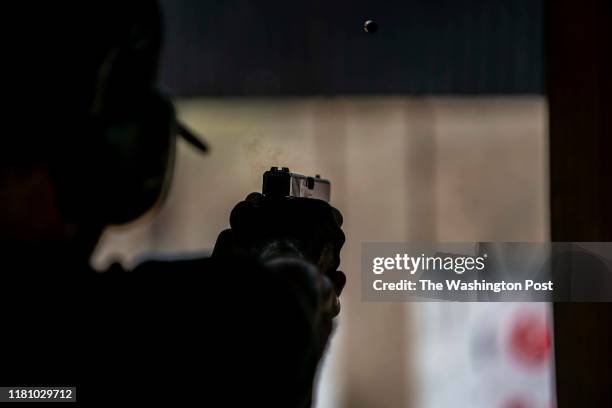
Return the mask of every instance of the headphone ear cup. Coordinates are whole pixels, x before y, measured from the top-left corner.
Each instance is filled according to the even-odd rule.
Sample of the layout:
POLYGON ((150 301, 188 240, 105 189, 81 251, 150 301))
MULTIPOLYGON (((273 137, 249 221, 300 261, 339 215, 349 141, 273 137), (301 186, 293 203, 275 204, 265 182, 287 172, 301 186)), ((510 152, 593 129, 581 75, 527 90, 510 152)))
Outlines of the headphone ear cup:
POLYGON ((98 201, 103 206, 100 210, 104 216, 105 224, 121 224, 137 219, 157 204, 161 204, 166 197, 174 169, 176 124, 175 113, 171 103, 156 92, 151 92, 135 106, 131 107, 131 112, 115 118, 105 126, 99 158, 101 162, 96 172, 100 184, 99 189, 98 201))
POLYGON ((98 225, 123 224, 137 219, 157 204, 161 204, 167 195, 174 168, 177 129, 174 108, 170 102, 157 93, 150 92, 130 109, 122 108, 120 114, 100 116, 76 132, 70 145, 65 147, 63 159, 53 165, 52 170, 55 176, 59 208, 67 222, 98 225))
POLYGON ((110 47, 101 60, 87 102, 90 106, 87 120, 74 126, 74 142, 62 148, 64 157, 52 166, 57 174, 58 204, 66 220, 77 223, 105 225, 126 223, 139 217, 165 198, 173 170, 175 149, 176 119, 172 104, 155 90, 154 85, 158 63, 161 25, 157 8, 150 13, 142 13, 138 6, 139 11, 127 21, 118 21, 119 26, 114 29, 110 47))

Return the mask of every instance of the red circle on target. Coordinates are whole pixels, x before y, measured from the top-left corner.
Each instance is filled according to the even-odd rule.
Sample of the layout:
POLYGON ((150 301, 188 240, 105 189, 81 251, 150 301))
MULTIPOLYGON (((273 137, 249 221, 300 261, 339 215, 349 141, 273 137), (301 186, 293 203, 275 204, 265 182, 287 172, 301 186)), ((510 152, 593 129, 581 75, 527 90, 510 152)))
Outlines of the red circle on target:
POLYGON ((549 326, 544 318, 539 316, 527 315, 523 315, 513 323, 510 332, 510 348, 512 356, 520 362, 529 366, 539 366, 547 362, 549 359, 551 348, 551 339, 549 326))

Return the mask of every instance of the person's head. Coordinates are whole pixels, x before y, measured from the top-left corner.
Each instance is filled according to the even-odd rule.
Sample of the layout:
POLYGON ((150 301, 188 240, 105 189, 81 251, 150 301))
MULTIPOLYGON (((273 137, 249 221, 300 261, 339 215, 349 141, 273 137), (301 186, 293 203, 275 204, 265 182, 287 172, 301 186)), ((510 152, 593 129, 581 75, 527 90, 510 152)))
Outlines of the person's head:
POLYGON ((14 103, 18 112, 19 130, 5 134, 0 171, 0 211, 2 240, 36 241, 41 242, 71 240, 83 236, 95 242, 105 225, 125 223, 140 217, 163 199, 172 173, 176 133, 180 127, 176 122, 172 105, 155 89, 161 40, 160 14, 156 3, 151 1, 116 2, 106 1, 95 5, 89 3, 66 10, 55 10, 51 16, 37 15, 42 21, 33 23, 31 40, 25 35, 17 46, 13 61, 19 80, 25 83, 14 103))

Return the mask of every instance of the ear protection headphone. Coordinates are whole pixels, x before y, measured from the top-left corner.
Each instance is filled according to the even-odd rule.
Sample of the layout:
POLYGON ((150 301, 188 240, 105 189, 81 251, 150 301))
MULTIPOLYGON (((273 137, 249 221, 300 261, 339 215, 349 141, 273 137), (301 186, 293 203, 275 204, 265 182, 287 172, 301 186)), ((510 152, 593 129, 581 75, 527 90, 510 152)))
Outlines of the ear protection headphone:
POLYGON ((61 179, 69 181, 64 184, 65 199, 62 208, 65 217, 74 222, 95 222, 101 225, 121 224, 134 220, 165 199, 172 176, 174 166, 176 135, 181 135, 201 150, 207 150, 206 146, 177 122, 173 105, 155 87, 159 42, 159 19, 153 24, 139 22, 132 26, 126 38, 120 40, 118 46, 112 48, 104 58, 96 76, 89 121, 83 130, 88 134, 78 138, 74 156, 70 158, 71 169, 59 164, 64 170, 61 179))

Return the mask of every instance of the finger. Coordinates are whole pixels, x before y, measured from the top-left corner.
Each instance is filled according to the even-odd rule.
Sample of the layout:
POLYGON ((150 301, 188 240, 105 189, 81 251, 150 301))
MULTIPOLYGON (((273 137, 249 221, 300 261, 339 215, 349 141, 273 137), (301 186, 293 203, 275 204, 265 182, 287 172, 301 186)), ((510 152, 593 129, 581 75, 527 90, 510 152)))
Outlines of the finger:
POLYGON ((346 283, 346 275, 342 271, 336 270, 331 270, 326 275, 334 285, 335 295, 340 296, 346 283))
POLYGON ((335 317, 340 313, 341 309, 341 304, 340 300, 337 296, 335 297, 334 298, 334 304, 332 307, 332 317, 335 317))
POLYGON ((320 287, 321 293, 320 291, 322 300, 321 305, 323 306, 324 314, 329 314, 332 318, 339 314, 340 308, 340 303, 338 298, 335 293, 335 289, 333 283, 326 276, 322 276, 320 287))
POLYGON ((332 213, 339 227, 341 227, 343 224, 343 217, 340 211, 333 207, 332 208, 332 213))
POLYGON ((246 197, 244 201, 251 204, 256 205, 261 205, 264 201, 264 196, 260 193, 256 192, 252 192, 246 197))
POLYGON ((242 201, 237 204, 232 210, 230 216, 230 226, 233 228, 240 227, 244 222, 248 222, 252 217, 251 216, 255 208, 253 204, 246 201, 242 201))

